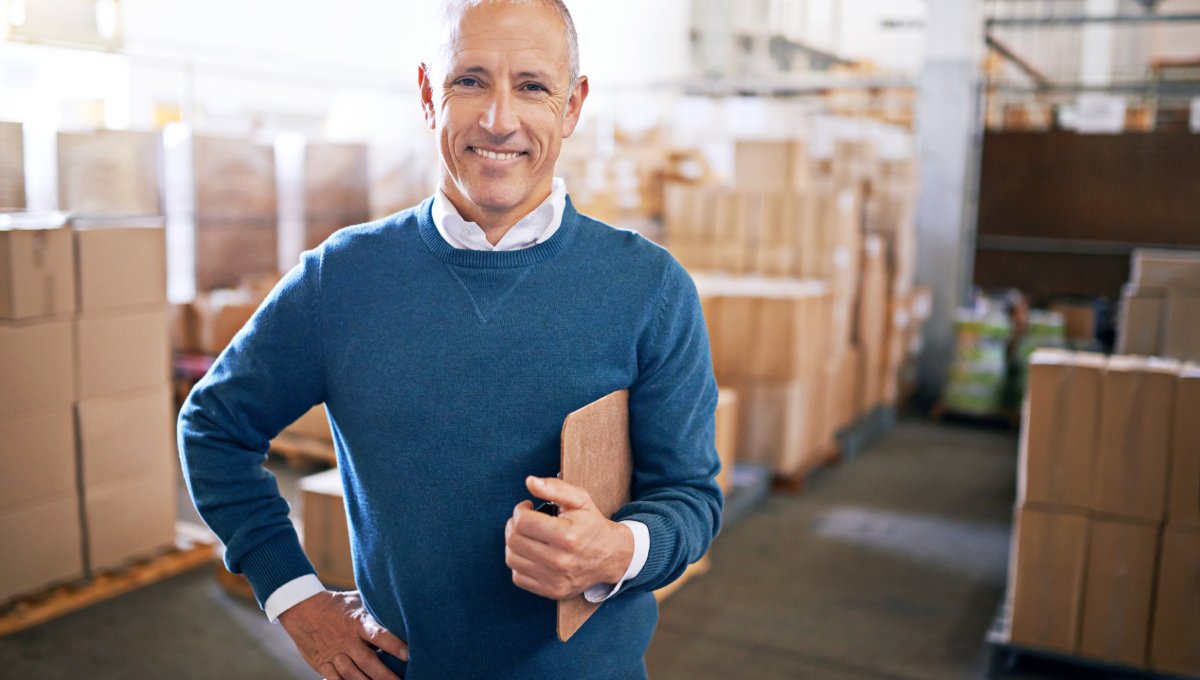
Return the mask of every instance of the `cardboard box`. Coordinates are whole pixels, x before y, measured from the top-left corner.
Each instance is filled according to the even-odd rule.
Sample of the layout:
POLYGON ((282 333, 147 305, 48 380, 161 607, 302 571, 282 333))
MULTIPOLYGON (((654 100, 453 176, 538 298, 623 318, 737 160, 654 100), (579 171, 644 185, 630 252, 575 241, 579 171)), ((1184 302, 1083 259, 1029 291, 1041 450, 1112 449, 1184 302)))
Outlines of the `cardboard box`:
POLYGON ((1049 306, 1050 311, 1059 313, 1063 317, 1065 335, 1067 339, 1076 339, 1091 340, 1095 338, 1096 332, 1096 313, 1095 306, 1089 302, 1057 302, 1049 306))
POLYGON ((1013 537, 1009 592, 1012 601, 1010 641, 1014 644, 1074 655, 1078 644, 1086 562, 1088 551, 1088 519, 1084 514, 1046 511, 1026 507, 1018 510, 1013 537))
POLYGON ((715 445, 721 464, 721 470, 716 479, 719 486, 723 492, 727 492, 730 486, 733 469, 737 459, 738 412, 739 404, 737 391, 729 388, 721 388, 718 395, 718 402, 715 413, 715 432, 714 437, 715 445))
POLYGON ((1163 323, 1162 356, 1185 361, 1200 361, 1200 289, 1188 290, 1172 290, 1167 293, 1163 323))
POLYGON ((163 214, 160 188, 162 143, 160 133, 110 130, 100 130, 86 133, 61 133, 57 134, 59 209, 79 215, 96 216, 133 216, 163 214))
POLYGON ((734 184, 737 189, 755 191, 784 191, 796 186, 801 182, 805 166, 803 145, 799 142, 783 141, 762 141, 740 140, 735 143, 734 158, 734 184))
POLYGON ((0 542, 4 556, 0 561, 0 603, 13 597, 37 590, 54 583, 78 579, 83 573, 82 539, 79 520, 79 507, 77 493, 73 490, 53 498, 33 503, 27 503, 0 513, 0 542))
POLYGON ((739 384, 738 456, 742 460, 767 464, 780 476, 789 477, 798 475, 816 466, 818 453, 813 446, 817 424, 813 420, 812 400, 818 397, 810 380, 795 380, 781 383, 760 381, 739 384))
POLYGON ((0 122, 0 209, 12 210, 25 208, 26 202, 23 125, 15 122, 0 122))
POLYGON ((1176 382, 1180 367, 1177 362, 1150 358, 1114 356, 1110 358, 1103 382, 1100 421, 1098 456, 1092 506, 1094 510, 1114 517, 1159 522, 1164 518, 1166 504, 1166 485, 1176 382))
POLYGON ((202 293, 197 296, 192 306, 194 336, 191 344, 202 354, 218 355, 226 348, 236 334, 250 319, 258 308, 259 303, 223 301, 212 295, 202 293))
POLYGON ((168 311, 166 305, 156 305, 133 312, 127 311, 117 314, 100 314, 80 316, 74 320, 76 349, 76 398, 80 400, 142 388, 169 384, 171 379, 168 311))
POLYGON ((1172 448, 1169 479, 1167 522, 1177 527, 1200 528, 1200 364, 1188 364, 1181 372, 1177 386, 1173 426, 1172 448))
POLYGON ((1040 349, 1031 356, 1029 372, 1029 387, 1023 413, 1018 474, 1018 503, 1036 503, 1085 511, 1091 505, 1093 473, 1096 463, 1102 388, 1107 361, 1104 355, 1040 349))
POLYGON ((318 404, 284 429, 286 433, 332 442, 332 434, 326 410, 324 404, 318 404))
POLYGON ((246 219, 262 217, 273 223, 276 217, 277 205, 275 170, 275 155, 273 147, 238 139, 196 136, 193 141, 193 155, 196 183, 195 206, 197 221, 205 225, 237 223, 246 219))
POLYGON ((1145 289, 1127 285, 1123 291, 1116 350, 1119 354, 1155 356, 1160 353, 1163 340, 1163 318, 1165 311, 1165 292, 1160 289, 1145 289))
POLYGON ((71 322, 64 319, 36 322, 0 322, 0 395, 0 415, 4 415, 69 404, 73 399, 74 377, 72 362, 72 339, 71 322))
POLYGON ((85 487, 107 484, 153 473, 175 469, 174 420, 172 397, 169 387, 165 385, 82 400, 76 406, 79 428, 81 478, 85 487))
POLYGON ((339 470, 335 468, 303 478, 300 482, 304 531, 304 549, 322 581, 327 585, 353 589, 355 582, 347 519, 343 498, 343 490, 339 470))
POLYGON ((1164 529, 1158 565, 1157 593, 1150 649, 1150 667, 1159 672, 1173 673, 1188 677, 1200 677, 1200 577, 1200 530, 1168 526, 1164 529))
POLYGON ((1132 258, 1131 282, 1137 287, 1152 288, 1200 288, 1200 251, 1141 249, 1135 249, 1132 258))
POLYGON ((0 229, 0 320, 17 320, 66 314, 75 312, 74 249, 70 230, 61 227, 46 229, 0 229))
POLYGON ((155 304, 166 304, 166 263, 164 230, 159 227, 105 227, 75 228, 75 243, 78 265, 78 296, 80 313, 89 313, 155 304))
POLYGON ((11 511, 14 507, 76 492, 75 425, 70 406, 65 404, 51 408, 0 416, 0 441, 3 447, 3 455, 0 461, 4 471, 0 476, 0 513, 11 511))
POLYGON ((1136 667, 1145 667, 1159 536, 1158 525, 1092 519, 1079 653, 1084 657, 1136 667))
POLYGON ((198 225, 196 237, 196 283, 198 291, 206 291, 222 288, 234 288, 247 275, 273 273, 278 270, 278 241, 276 225, 274 221, 262 224, 245 223, 215 227, 208 225, 198 225))
POLYGON ((147 474, 114 482, 87 487, 84 491, 84 505, 86 513, 87 547, 87 567, 91 573, 119 568, 135 560, 155 555, 174 544, 178 489, 174 467, 159 469, 147 474))

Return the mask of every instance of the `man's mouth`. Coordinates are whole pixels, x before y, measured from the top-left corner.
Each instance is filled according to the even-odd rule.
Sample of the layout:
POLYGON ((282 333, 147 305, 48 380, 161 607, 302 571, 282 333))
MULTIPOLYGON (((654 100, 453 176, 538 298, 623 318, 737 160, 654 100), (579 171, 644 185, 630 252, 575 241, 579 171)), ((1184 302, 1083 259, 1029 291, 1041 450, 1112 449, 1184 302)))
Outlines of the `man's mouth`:
POLYGON ((471 146, 467 146, 468 150, 473 152, 488 159, 501 161, 508 160, 513 160, 527 154, 524 152, 499 152, 491 151, 477 147, 471 146))

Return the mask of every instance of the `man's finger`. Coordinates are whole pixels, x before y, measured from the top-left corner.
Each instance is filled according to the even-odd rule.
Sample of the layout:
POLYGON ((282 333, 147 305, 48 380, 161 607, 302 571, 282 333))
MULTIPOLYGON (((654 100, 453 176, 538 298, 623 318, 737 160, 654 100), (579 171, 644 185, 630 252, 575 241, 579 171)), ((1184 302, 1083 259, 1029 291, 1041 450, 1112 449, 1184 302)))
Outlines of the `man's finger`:
POLYGON ((343 679, 341 680, 370 680, 355 664, 346 653, 338 653, 334 658, 333 662, 334 666, 343 679))
POLYGON ((569 523, 562 520, 531 509, 518 506, 515 510, 511 523, 512 531, 507 540, 511 541, 511 536, 519 534, 548 544, 556 544, 562 540, 562 534, 570 527, 569 523))
POLYGON ((404 641, 385 629, 379 627, 372 633, 367 633, 365 630, 360 632, 360 637, 392 656, 402 660, 407 661, 408 653, 407 645, 404 641))
POLYGON ((564 509, 582 509, 591 504, 591 499, 587 492, 581 488, 556 478, 543 478, 531 476, 526 479, 526 486, 532 494, 538 498, 556 503, 564 509))
POLYGON ((327 662, 322 664, 321 664, 317 670, 321 675, 324 680, 343 680, 341 676, 334 667, 332 663, 327 662))
POLYGON ((400 680, 400 678, 384 665, 382 661, 375 655, 374 651, 369 649, 364 645, 359 653, 353 654, 352 659, 356 666, 368 677, 372 680, 400 680))
POLYGON ((551 570, 560 570, 564 567, 559 562, 563 552, 543 542, 535 540, 521 534, 515 534, 508 542, 509 549, 515 554, 551 570))

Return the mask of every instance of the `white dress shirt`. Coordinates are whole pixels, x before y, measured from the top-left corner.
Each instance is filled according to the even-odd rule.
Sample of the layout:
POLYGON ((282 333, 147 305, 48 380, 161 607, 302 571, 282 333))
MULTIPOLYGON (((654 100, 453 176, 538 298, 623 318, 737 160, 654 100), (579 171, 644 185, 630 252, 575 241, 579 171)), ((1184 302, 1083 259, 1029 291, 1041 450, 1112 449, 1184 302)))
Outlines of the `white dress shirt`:
MULTIPOLYGON (((441 237, 454 248, 487 251, 508 251, 530 247, 550 239, 561 225, 567 194, 564 181, 557 177, 553 179, 551 194, 534 210, 511 227, 495 245, 489 242, 484 231, 476 223, 465 220, 440 188, 435 193, 432 206, 432 219, 441 237)), ((643 523, 632 520, 625 520, 620 523, 630 529, 634 543, 634 554, 622 579, 616 584, 597 584, 586 590, 584 596, 590 602, 601 602, 616 594, 624 583, 637 576, 645 564, 649 549, 649 531, 643 523)), ((302 601, 325 590, 318 578, 310 574, 291 580, 278 588, 265 600, 264 609, 270 621, 276 622, 281 614, 302 601)))

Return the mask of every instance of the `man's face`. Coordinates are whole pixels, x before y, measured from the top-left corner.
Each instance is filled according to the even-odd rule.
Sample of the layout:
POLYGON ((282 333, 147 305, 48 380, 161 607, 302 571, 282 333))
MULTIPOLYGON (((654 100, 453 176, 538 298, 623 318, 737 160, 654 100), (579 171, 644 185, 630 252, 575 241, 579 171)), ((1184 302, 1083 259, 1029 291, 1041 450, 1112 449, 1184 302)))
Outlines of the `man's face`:
POLYGON ((442 170, 441 187, 466 219, 488 222, 488 226, 508 226, 533 209, 550 193, 554 167, 564 138, 574 131, 587 90, 586 77, 571 87, 568 51, 562 21, 553 9, 540 3, 519 4, 485 3, 466 10, 448 30, 441 62, 419 70, 422 99, 427 124, 438 133, 442 170))

